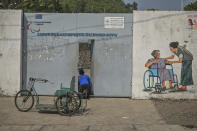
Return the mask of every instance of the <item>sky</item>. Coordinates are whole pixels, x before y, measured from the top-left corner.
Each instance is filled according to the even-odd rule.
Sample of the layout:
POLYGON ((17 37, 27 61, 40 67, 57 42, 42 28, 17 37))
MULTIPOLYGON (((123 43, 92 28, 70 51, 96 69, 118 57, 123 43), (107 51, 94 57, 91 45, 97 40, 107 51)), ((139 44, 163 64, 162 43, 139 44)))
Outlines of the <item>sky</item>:
POLYGON ((125 0, 123 0, 127 3, 130 2, 128 3, 133 3, 134 1, 138 3, 138 10, 145 10, 153 8, 155 9, 164 10, 181 10, 182 5, 182 1, 183 1, 184 5, 186 5, 193 1, 193 2, 197 0, 125 0))

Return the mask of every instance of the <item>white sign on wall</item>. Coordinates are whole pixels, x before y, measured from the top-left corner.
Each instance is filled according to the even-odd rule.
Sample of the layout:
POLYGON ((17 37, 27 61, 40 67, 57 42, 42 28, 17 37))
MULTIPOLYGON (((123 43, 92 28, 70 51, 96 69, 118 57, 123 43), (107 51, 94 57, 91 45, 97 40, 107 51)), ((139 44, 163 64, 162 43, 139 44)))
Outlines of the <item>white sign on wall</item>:
POLYGON ((119 28, 123 29, 124 27, 124 17, 104 17, 104 28, 112 28, 121 29, 119 28))

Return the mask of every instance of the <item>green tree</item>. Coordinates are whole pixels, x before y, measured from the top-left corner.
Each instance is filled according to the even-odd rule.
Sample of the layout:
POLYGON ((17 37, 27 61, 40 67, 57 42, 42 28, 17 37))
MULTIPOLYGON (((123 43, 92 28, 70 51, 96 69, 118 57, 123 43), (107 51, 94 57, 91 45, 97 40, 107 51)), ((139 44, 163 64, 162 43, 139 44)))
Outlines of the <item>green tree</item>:
POLYGON ((197 1, 195 2, 190 4, 184 7, 184 10, 187 11, 197 11, 197 1))
POLYGON ((38 10, 38 13, 43 5, 41 4, 43 3, 41 3, 37 0, 38 1, 32 0, 24 0, 23 5, 24 12, 37 12, 38 10))
POLYGON ((131 3, 133 4, 129 3, 127 4, 126 7, 131 10, 134 11, 132 10, 137 10, 137 8, 138 4, 135 2, 131 3))
POLYGON ((24 0, 23 5, 23 10, 26 12, 63 12, 62 6, 60 5, 60 1, 58 0, 24 0))
POLYGON ((72 12, 69 5, 66 3, 63 5, 62 6, 63 12, 66 13, 71 13, 72 12))
POLYGON ((4 8, 17 9, 22 8, 22 6, 23 0, 9 0, 5 1, 7 0, 2 0, 2 2, 4 6, 4 8))
POLYGON ((77 0, 77 10, 78 8, 77 12, 84 12, 85 11, 86 1, 84 0, 77 0))
POLYGON ((3 8, 7 9, 9 5, 10 1, 11 0, 1 0, 1 5, 2 3, 1 8, 3 8))
POLYGON ((83 12, 90 13, 88 12, 99 13, 129 13, 133 11, 129 9, 128 9, 125 4, 122 0, 87 0, 87 3, 85 7, 85 11, 83 12))
POLYGON ((137 3, 133 3, 132 8, 128 8, 127 4, 126 6, 123 0, 6 0, 8 1, 4 0, 3 4, 6 5, 2 8, 9 9, 23 9, 25 13, 26 12, 55 12, 74 13, 131 13, 133 9, 137 9, 137 3))
POLYGON ((137 8, 138 4, 135 2, 133 2, 132 7, 133 5, 133 10, 137 10, 137 8))

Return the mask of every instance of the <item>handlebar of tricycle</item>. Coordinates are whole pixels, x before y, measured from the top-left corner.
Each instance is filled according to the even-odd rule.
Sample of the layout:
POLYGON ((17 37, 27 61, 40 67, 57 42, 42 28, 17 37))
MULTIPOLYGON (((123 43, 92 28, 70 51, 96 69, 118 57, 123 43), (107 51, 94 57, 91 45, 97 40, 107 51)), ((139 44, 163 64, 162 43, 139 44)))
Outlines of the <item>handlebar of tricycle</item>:
POLYGON ((34 78, 30 77, 29 80, 32 81, 45 82, 43 83, 49 82, 49 80, 40 78, 34 78))

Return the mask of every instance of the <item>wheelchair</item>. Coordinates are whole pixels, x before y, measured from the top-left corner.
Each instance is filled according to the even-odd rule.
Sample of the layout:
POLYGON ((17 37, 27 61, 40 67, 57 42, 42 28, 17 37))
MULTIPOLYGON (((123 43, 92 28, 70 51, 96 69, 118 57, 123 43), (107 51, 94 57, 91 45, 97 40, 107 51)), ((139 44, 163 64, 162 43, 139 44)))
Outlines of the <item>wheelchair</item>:
MULTIPOLYGON (((144 91, 152 91, 152 89, 155 89, 156 94, 157 93, 161 93, 162 90, 160 89, 162 89, 161 82, 160 78, 158 74, 158 68, 154 68, 156 69, 149 69, 145 71, 143 81, 144 87, 144 91)), ((172 77, 172 82, 174 89, 178 89, 178 79, 176 74, 174 74, 173 66, 170 64, 166 64, 166 66, 169 66, 169 69, 168 69, 172 77)))

